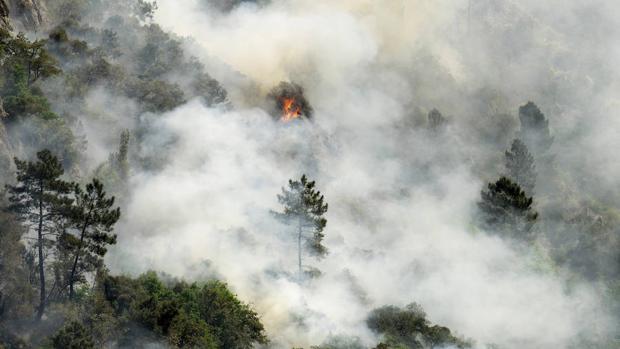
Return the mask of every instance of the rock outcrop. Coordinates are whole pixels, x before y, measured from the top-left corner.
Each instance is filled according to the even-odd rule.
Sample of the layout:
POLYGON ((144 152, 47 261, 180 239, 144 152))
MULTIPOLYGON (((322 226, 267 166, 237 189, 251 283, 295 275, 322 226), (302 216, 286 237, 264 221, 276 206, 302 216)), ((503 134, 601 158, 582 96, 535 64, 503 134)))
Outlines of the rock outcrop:
POLYGON ((12 24, 17 27, 21 27, 26 30, 31 31, 37 31, 47 23, 47 8, 42 0, 0 0, 0 2, 4 2, 5 5, 8 5, 8 11, 12 20, 12 24))
POLYGON ((13 178, 15 169, 12 159, 13 153, 11 145, 6 128, 2 119, 6 116, 2 107, 2 100, 0 97, 0 185, 8 184, 7 180, 10 178, 13 178))
POLYGON ((8 28, 9 26, 9 8, 5 0, 0 0, 0 27, 3 28, 8 28))

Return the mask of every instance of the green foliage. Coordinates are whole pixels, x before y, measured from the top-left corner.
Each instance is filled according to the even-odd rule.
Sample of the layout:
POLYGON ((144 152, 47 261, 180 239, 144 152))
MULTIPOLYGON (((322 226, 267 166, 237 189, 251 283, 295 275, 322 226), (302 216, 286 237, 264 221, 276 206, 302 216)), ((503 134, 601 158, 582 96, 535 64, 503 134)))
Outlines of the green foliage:
POLYGON ((29 41, 22 32, 14 37, 6 30, 0 28, 0 55, 2 55, 2 70, 6 73, 19 68, 23 69, 26 73, 26 82, 29 87, 41 78, 45 78, 62 73, 57 65, 57 61, 51 56, 45 48, 46 40, 29 41))
POLYGON ((74 261, 69 276, 69 298, 73 298, 74 292, 74 283, 77 281, 76 276, 80 274, 83 269, 92 270, 102 263, 98 259, 103 257, 107 251, 107 245, 116 244, 116 235, 112 233, 113 227, 120 217, 120 208, 113 208, 115 197, 108 197, 103 188, 103 184, 98 179, 93 179, 92 182, 87 184, 84 191, 79 185, 74 185, 74 204, 68 213, 69 225, 76 234, 76 238, 80 241, 73 246, 74 254, 74 261), (78 263, 82 259, 98 262, 94 266, 92 261, 91 264, 92 268, 82 265, 78 269, 78 263))
POLYGON ((105 85, 112 89, 125 89, 125 84, 124 77, 125 73, 122 68, 109 62, 105 57, 93 57, 69 72, 65 77, 66 92, 68 96, 75 99, 82 99, 90 89, 99 85, 105 85))
POLYGON ((51 53, 62 59, 62 61, 71 61, 82 60, 88 57, 91 53, 87 42, 82 40, 71 40, 66 30, 62 27, 57 27, 51 31, 49 35, 49 39, 47 45, 51 53))
MULTIPOLYGON (((226 284, 218 281, 210 281, 201 288, 196 290, 195 297, 196 301, 195 305, 199 315, 203 319, 214 329, 214 333, 221 347, 228 348, 252 348, 253 343, 266 343, 266 339, 263 326, 260 322, 256 313, 247 305, 241 302, 228 288, 226 284)), ((191 288, 186 288, 186 290, 191 290, 191 288)))
POLYGON ((9 210, 17 215, 21 220, 29 223, 36 230, 36 243, 34 247, 37 249, 40 296, 40 302, 37 315, 40 319, 45 309, 47 294, 45 288, 45 257, 44 250, 53 246, 54 238, 58 233, 57 228, 61 226, 64 219, 63 212, 72 201, 68 196, 71 185, 59 178, 64 172, 61 162, 48 150, 44 150, 37 153, 37 162, 21 161, 15 157, 15 162, 17 169, 17 185, 7 186, 10 201, 9 210))
POLYGON ((180 346, 182 344, 199 347, 238 348, 252 348, 255 343, 263 344, 267 342, 263 327, 256 313, 247 305, 238 300, 225 284, 218 281, 211 281, 203 285, 193 284, 177 283, 171 287, 165 285, 154 272, 149 272, 134 280, 124 277, 107 277, 103 280, 102 291, 117 316, 133 320, 163 336, 173 345, 180 346))
POLYGON ((324 202, 324 197, 319 191, 315 189, 315 182, 307 179, 306 175, 302 175, 301 179, 298 181, 289 180, 288 188, 282 188, 282 194, 277 195, 279 203, 283 205, 283 212, 274 212, 275 217, 287 224, 295 227, 295 233, 297 237, 298 245, 298 263, 300 278, 302 274, 302 239, 305 243, 305 250, 309 252, 313 255, 320 258, 327 254, 327 249, 322 243, 324 236, 323 231, 328 221, 323 217, 328 209, 328 204, 324 202))
POLYGON ((1 91, 4 98, 4 108, 9 117, 9 121, 32 116, 36 116, 45 120, 51 120, 59 117, 52 112, 48 100, 44 97, 39 89, 29 86, 28 83, 26 72, 22 66, 16 65, 11 70, 6 72, 7 76, 1 91))
POLYGON ((181 311, 173 320, 169 329, 169 341, 172 346, 179 348, 195 348, 214 349, 218 348, 217 341, 211 333, 209 327, 206 322, 195 315, 188 315, 185 311, 181 311))
POLYGON ((505 152, 505 164, 507 172, 507 177, 514 181, 517 184, 524 190, 527 195, 532 195, 535 187, 536 179, 536 174, 534 160, 533 156, 529 152, 527 147, 520 139, 515 139, 512 144, 510 150, 505 152))
POLYGON ((513 238, 517 240, 526 241, 531 239, 531 230, 538 217, 538 213, 532 208, 533 198, 527 196, 520 186, 509 179, 505 177, 501 177, 497 182, 488 184, 487 188, 481 191, 481 200, 478 204, 482 219, 481 224, 484 229, 491 233, 498 233, 504 236, 513 238))
POLYGON ((471 348, 472 344, 464 339, 454 336, 448 328, 432 324, 426 319, 426 315, 422 308, 416 303, 412 303, 403 309, 393 306, 383 306, 372 311, 367 320, 367 325, 372 331, 385 337, 385 343, 381 343, 377 348, 407 348, 412 349, 439 348, 449 346, 453 346, 457 348, 471 348))
POLYGON ((87 328, 78 322, 73 321, 60 330, 52 339, 54 349, 84 349, 95 348, 93 339, 87 328))
POLYGON ((361 343, 360 339, 356 337, 352 338, 344 336, 331 336, 326 339, 324 343, 318 346, 312 346, 311 349, 364 349, 364 347, 361 343))
POLYGON ((138 79, 129 83, 126 87, 127 96, 140 101, 146 111, 159 113, 169 111, 179 106, 185 102, 184 93, 178 85, 169 83, 162 80, 144 80, 138 79))
POLYGON ((137 72, 140 77, 152 80, 160 79, 166 74, 183 65, 184 61, 184 53, 180 42, 173 39, 156 24, 152 24, 146 27, 146 45, 136 54, 137 68, 137 72))

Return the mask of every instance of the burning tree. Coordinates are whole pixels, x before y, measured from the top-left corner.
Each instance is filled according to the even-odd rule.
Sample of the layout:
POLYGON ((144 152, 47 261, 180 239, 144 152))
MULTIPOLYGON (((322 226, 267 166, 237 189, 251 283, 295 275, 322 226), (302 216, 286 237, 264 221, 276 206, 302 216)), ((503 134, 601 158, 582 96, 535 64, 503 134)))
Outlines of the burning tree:
POLYGON ((328 204, 324 202, 324 197, 319 191, 315 189, 315 182, 307 179, 306 175, 303 175, 299 181, 288 180, 288 188, 282 188, 282 194, 277 196, 279 201, 284 207, 283 212, 274 212, 275 216, 285 223, 294 227, 294 231, 297 236, 298 250, 298 260, 299 274, 300 280, 302 273, 302 254, 303 246, 311 254, 319 258, 327 255, 327 248, 321 243, 324 236, 322 232, 326 225, 327 221, 323 216, 328 211, 328 204), (301 244, 305 241, 305 245, 301 244))
POLYGON ((298 84, 286 82, 282 82, 272 89, 268 96, 272 100, 274 101, 276 111, 280 114, 279 119, 284 122, 288 122, 292 120, 304 117, 307 118, 311 118, 313 110, 309 103, 305 97, 303 88, 298 84))

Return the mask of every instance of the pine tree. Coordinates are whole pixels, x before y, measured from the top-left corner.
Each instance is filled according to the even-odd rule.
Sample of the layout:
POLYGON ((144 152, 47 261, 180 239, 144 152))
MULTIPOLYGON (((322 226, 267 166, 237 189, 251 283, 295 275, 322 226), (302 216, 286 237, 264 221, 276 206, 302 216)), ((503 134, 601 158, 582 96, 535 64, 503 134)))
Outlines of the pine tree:
POLYGON ((118 174, 118 176, 122 183, 126 182, 129 172, 129 165, 128 158, 129 152, 130 130, 123 130, 120 137, 119 152, 111 154, 110 159, 111 164, 118 174))
POLYGON ((536 179, 536 174, 534 160, 527 147, 520 139, 514 139, 510 150, 505 152, 505 164, 507 172, 507 177, 517 183, 528 195, 532 195, 535 187, 536 179))
POLYGON ((548 121, 545 116, 540 110, 537 105, 532 102, 529 102, 519 108, 519 116, 521 127, 518 136, 533 154, 534 154, 537 159, 544 155, 553 142, 553 138, 550 134, 548 123, 548 121))
POLYGON ((428 123, 429 129, 433 131, 437 131, 441 129, 445 124, 445 119, 441 113, 436 109, 433 109, 429 112, 428 117, 428 123))
POLYGON ((62 165, 58 159, 48 150, 44 150, 37 153, 37 162, 31 162, 22 161, 16 158, 15 162, 17 170, 17 184, 13 186, 7 186, 10 201, 9 210, 13 212, 21 219, 33 227, 36 232, 35 245, 38 256, 38 268, 40 291, 40 295, 37 318, 41 319, 46 307, 45 250, 54 246, 55 242, 54 238, 58 233, 58 229, 65 217, 65 210, 72 201, 68 196, 71 188, 71 184, 60 179, 64 172, 62 165))
POLYGON ((70 219, 72 228, 76 230, 79 238, 79 243, 75 247, 73 263, 70 272, 68 280, 69 286, 69 298, 72 299, 74 295, 74 285, 77 280, 77 276, 80 272, 77 265, 81 258, 88 258, 97 262, 98 257, 103 257, 107 251, 107 245, 116 244, 116 235, 112 233, 113 227, 120 217, 120 208, 113 208, 115 197, 108 197, 103 188, 103 184, 95 178, 91 183, 87 184, 85 192, 77 184, 74 188, 75 204, 71 211, 70 219))
POLYGON ((279 203, 284 206, 283 212, 275 212, 275 216, 287 224, 294 226, 298 244, 298 265, 300 279, 302 274, 302 258, 303 246, 311 254, 319 258, 327 255, 327 249, 322 243, 324 236, 323 231, 328 221, 322 216, 328 211, 328 204, 324 202, 324 197, 319 191, 315 189, 315 182, 307 179, 306 175, 302 175, 301 179, 298 181, 289 180, 288 188, 282 188, 282 194, 277 196, 279 203))
POLYGON ((481 200, 478 204, 481 214, 482 222, 482 227, 489 232, 497 233, 520 240, 528 240, 531 238, 530 234, 533 226, 538 217, 538 213, 533 210, 533 198, 527 196, 518 184, 505 177, 502 177, 494 183, 489 183, 487 188, 481 191, 481 200))

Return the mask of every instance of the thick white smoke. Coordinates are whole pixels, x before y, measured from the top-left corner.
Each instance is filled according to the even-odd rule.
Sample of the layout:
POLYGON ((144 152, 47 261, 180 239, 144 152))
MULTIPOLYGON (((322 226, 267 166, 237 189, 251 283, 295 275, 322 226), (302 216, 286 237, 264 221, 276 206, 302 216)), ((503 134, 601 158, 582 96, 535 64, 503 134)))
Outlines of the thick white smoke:
MULTIPOLYGON (((587 110, 598 113, 619 102, 610 89, 618 84, 604 84, 597 101, 577 109, 564 101, 570 98, 586 99, 590 92, 576 93, 569 80, 566 95, 553 100, 541 86, 550 82, 536 75, 552 66, 567 66, 577 78, 588 76, 597 79, 593 57, 557 62, 545 55, 572 41, 566 25, 561 25, 569 12, 581 10, 573 0, 550 15, 548 6, 492 1, 273 1, 263 6, 245 3, 227 13, 214 13, 204 2, 160 0, 156 20, 167 29, 192 38, 192 49, 210 65, 228 68, 209 71, 229 88, 236 109, 208 109, 195 100, 152 121, 152 133, 144 141, 145 151, 166 159, 161 170, 132 174, 131 191, 119 230, 119 247, 111 251, 108 261, 114 271, 134 273, 152 269, 191 279, 213 276, 224 278, 243 299, 251 301, 261 315, 275 347, 287 348, 320 344, 328 335, 357 335, 368 347, 377 341, 364 325, 369 309, 386 304, 403 305, 415 301, 421 304, 431 319, 481 343, 496 343, 505 348, 564 348, 578 335, 605 331, 611 325, 595 291, 586 284, 567 287, 561 275, 545 268, 544 252, 516 248, 473 229, 470 219, 484 179, 494 177, 505 144, 494 149, 482 135, 503 131, 510 137, 516 126, 516 119, 473 121, 484 117, 468 98, 487 85, 494 89, 487 108, 506 113, 513 112, 524 100, 540 98, 549 111, 563 111, 551 117, 558 147, 577 141, 582 148, 597 150, 609 144, 591 137, 611 117, 597 118, 584 130, 574 131, 582 116, 573 114, 587 110), (269 212, 278 209, 276 195, 289 178, 298 178, 304 172, 314 179, 330 204, 325 242, 331 253, 321 262, 305 260, 319 268, 324 274, 303 287, 294 282, 296 246, 269 212), (267 90, 282 80, 293 80, 303 85, 316 114, 311 122, 280 124, 259 107, 267 90), (433 106, 446 111, 451 122, 442 136, 412 126, 433 106), (493 26, 494 21, 525 28, 507 31, 478 38, 483 25, 493 26), (493 11, 494 6, 507 8, 504 19, 493 11), (588 62, 590 69, 572 63, 588 62), (518 37, 525 42, 505 42, 518 37), (507 32, 514 36, 496 39, 507 32), (521 20, 509 22, 512 14, 521 20)), ((584 163, 582 149, 559 159, 569 169, 584 163)), ((604 166, 606 152, 601 159, 592 159, 593 166, 604 166)), ((561 47, 556 50, 572 53, 573 47, 561 47)), ((607 131, 604 140, 617 143, 607 131)), ((620 169, 606 166, 615 175, 620 169)))

